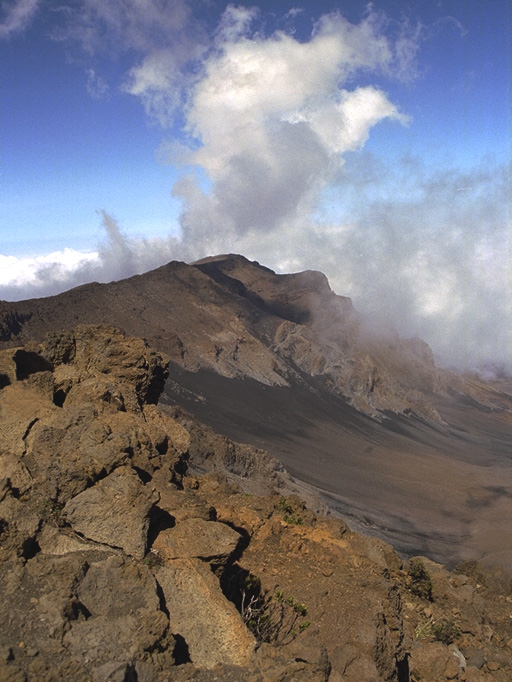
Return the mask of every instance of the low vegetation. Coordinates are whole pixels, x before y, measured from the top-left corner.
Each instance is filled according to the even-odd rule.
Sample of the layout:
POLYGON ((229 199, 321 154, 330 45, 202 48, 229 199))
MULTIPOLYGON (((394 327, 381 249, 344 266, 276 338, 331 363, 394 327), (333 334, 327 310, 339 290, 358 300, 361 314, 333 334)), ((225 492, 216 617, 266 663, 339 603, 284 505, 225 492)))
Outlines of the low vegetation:
POLYGON ((311 621, 307 620, 308 608, 305 604, 298 601, 291 595, 286 595, 278 589, 273 593, 262 591, 260 579, 250 573, 244 580, 242 591, 240 609, 243 620, 259 642, 280 646, 284 645, 296 638, 298 634, 303 632, 309 628, 311 621))
POLYGON ((276 511, 283 513, 283 520, 287 523, 293 525, 302 525, 304 521, 302 516, 295 510, 293 506, 285 497, 281 497, 278 503, 274 507, 276 511))
POLYGON ((430 576, 421 560, 414 558, 416 559, 411 559, 408 573, 409 577, 409 588, 412 593, 421 598, 433 601, 433 584, 430 576))
POLYGON ((279 589, 272 592, 263 589, 259 578, 251 573, 241 571, 232 576, 229 586, 229 593, 228 598, 232 600, 240 612, 245 623, 258 642, 280 646, 290 643, 302 632, 308 629, 311 624, 307 617, 308 613, 308 606, 291 595, 287 595, 279 589))
POLYGON ((461 636, 460 630, 456 624, 453 621, 446 619, 435 621, 431 617, 430 619, 418 626, 415 631, 415 636, 417 640, 430 639, 434 641, 440 642, 446 645, 450 645, 461 636))

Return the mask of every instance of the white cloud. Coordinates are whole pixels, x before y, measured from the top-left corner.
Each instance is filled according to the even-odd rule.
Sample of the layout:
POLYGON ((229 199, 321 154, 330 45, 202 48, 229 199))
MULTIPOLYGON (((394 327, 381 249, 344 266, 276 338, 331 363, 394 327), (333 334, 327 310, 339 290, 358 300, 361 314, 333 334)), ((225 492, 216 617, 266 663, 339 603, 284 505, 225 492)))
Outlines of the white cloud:
POLYGON ((383 92, 371 86, 357 88, 352 91, 340 90, 339 99, 336 103, 329 102, 314 109, 309 109, 304 112, 299 112, 294 118, 295 122, 302 120, 307 121, 325 148, 332 154, 342 154, 348 151, 353 151, 363 146, 368 139, 371 128, 385 118, 395 119, 404 124, 409 122, 409 117, 399 112, 396 106, 391 103, 383 92))
POLYGON ((8 38, 13 34, 24 30, 29 26, 35 15, 39 5, 39 0, 15 0, 7 5, 4 11, 4 17, 0 24, 0 38, 8 38))
POLYGON ((248 34, 252 23, 258 15, 258 9, 255 7, 250 8, 241 6, 229 5, 224 12, 216 32, 216 38, 219 43, 232 42, 248 34))
POLYGON ((442 365, 474 370, 490 362, 512 369, 512 290, 510 286, 512 226, 508 212, 510 192, 510 168, 487 166, 464 173, 454 170, 429 174, 420 162, 405 160, 401 171, 408 176, 408 192, 398 197, 395 189, 402 181, 398 169, 383 171, 380 179, 372 172, 375 162, 370 156, 365 164, 350 164, 337 191, 344 215, 338 216, 338 222, 313 221, 310 216, 299 216, 284 227, 264 236, 254 230, 238 238, 231 248, 281 271, 315 268, 326 273, 335 291, 352 297, 357 308, 371 317, 376 326, 392 324, 404 336, 419 336, 431 345, 442 365))
POLYGON ((156 120, 164 127, 172 123, 175 113, 180 104, 181 77, 175 59, 173 51, 168 49, 163 49, 151 53, 144 58, 141 63, 131 69, 123 87, 124 91, 139 98, 148 116, 156 120))
POLYGON ((61 251, 56 251, 46 255, 30 257, 0 256, 0 286, 22 287, 28 284, 34 286, 44 283, 46 278, 43 274, 52 271, 55 282, 60 282, 67 285, 70 273, 87 263, 96 262, 99 255, 95 252, 86 253, 67 248, 61 251))
MULTIPOLYGON (((487 361, 512 365, 510 262, 509 169, 487 166, 465 174, 452 170, 432 174, 412 158, 393 168, 361 151, 373 129, 383 121, 406 125, 410 120, 378 85, 380 75, 406 80, 414 76, 417 47, 425 37, 425 27, 390 21, 370 7, 359 24, 352 24, 336 13, 319 18, 309 40, 297 40, 292 30, 295 12, 287 17, 289 32, 279 31, 269 36, 257 31, 258 11, 229 5, 210 40, 193 16, 194 3, 147 0, 85 0, 66 7, 67 20, 59 38, 77 42, 92 55, 115 53, 129 56, 132 64, 123 81, 123 90, 138 98, 150 118, 171 129, 177 112, 184 118, 190 144, 187 150, 184 139, 167 144, 175 162, 178 155, 190 174, 174 185, 173 195, 182 198, 181 238, 136 240, 127 238, 108 214, 102 214, 106 240, 89 256, 68 251, 41 259, 0 259, 0 299, 47 295, 91 280, 108 281, 140 273, 174 259, 190 260, 234 250, 281 271, 319 269, 326 273, 337 293, 353 296, 355 306, 381 324, 394 324, 401 333, 425 337, 444 364, 473 368, 487 361)), ((27 1, 11 4, 10 32, 27 25, 38 3, 27 1)), ((93 95, 105 90, 101 74, 91 67, 88 76, 93 95)))
POLYGON ((266 38, 247 32, 254 15, 230 8, 222 21, 231 28, 220 31, 215 48, 204 64, 204 72, 190 96, 187 117, 188 129, 200 144, 187 160, 206 170, 213 188, 201 198, 198 187, 178 185, 174 193, 186 200, 182 221, 185 240, 211 238, 211 234, 243 234, 253 229, 265 232, 286 229, 285 221, 294 221, 298 215, 312 215, 320 192, 343 163, 343 154, 364 144, 372 127, 387 117, 405 123, 406 118, 381 90, 375 87, 344 88, 348 79, 361 71, 390 71, 394 57, 393 46, 379 30, 379 24, 371 13, 355 26, 337 14, 323 17, 316 25, 310 40, 301 42, 289 34, 278 32, 266 38))

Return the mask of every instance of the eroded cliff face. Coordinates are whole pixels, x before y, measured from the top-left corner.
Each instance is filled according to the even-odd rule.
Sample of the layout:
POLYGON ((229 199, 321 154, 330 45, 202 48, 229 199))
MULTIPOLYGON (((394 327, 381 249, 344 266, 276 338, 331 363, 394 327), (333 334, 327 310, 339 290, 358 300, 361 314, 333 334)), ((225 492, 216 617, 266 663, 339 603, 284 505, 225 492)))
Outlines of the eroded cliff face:
POLYGON ((145 336, 154 348, 167 354, 172 361, 188 371, 208 370, 228 378, 250 378, 264 385, 274 386, 307 385, 312 379, 322 381, 325 388, 372 418, 381 419, 388 413, 412 415, 437 426, 444 426, 444 421, 436 405, 439 398, 462 396, 485 406, 511 409, 510 399, 474 380, 470 381, 437 368, 430 348, 419 339, 405 340, 389 330, 370 328, 356 311, 348 298, 333 293, 324 274, 310 271, 282 276, 241 256, 231 255, 208 258, 191 265, 174 261, 149 273, 109 284, 90 283, 54 297, 12 303, 0 302, 0 347, 13 346, 35 338, 41 340, 47 332, 83 324, 112 323, 137 336, 145 336))
POLYGON ((276 384, 300 382, 311 377, 319 378, 329 390, 345 399, 358 410, 380 420, 385 413, 410 414, 437 426, 445 425, 436 407, 437 398, 458 395, 468 397, 485 406, 510 409, 512 404, 509 398, 475 380, 471 381, 437 367, 430 347, 420 339, 402 339, 394 330, 370 325, 354 308, 349 298, 335 294, 330 288, 327 278, 321 272, 309 271, 286 275, 277 275, 272 271, 240 256, 232 254, 207 258, 193 265, 225 290, 252 304, 250 310, 237 316, 237 324, 242 326, 228 341, 229 331, 223 340, 213 369, 226 376, 240 376, 241 372, 258 380, 276 384), (273 374, 269 375, 268 358, 258 353, 248 341, 255 339, 273 355, 272 366, 273 374), (231 361, 245 356, 244 367, 231 361))
POLYGON ((299 498, 289 493, 295 482, 266 453, 217 436, 178 409, 162 411, 156 403, 167 374, 167 360, 144 343, 108 326, 80 326, 73 330, 49 335, 46 341, 0 352, 0 621, 0 680, 153 681, 221 680, 267 682, 339 680, 374 681, 464 680, 474 682, 504 681, 511 679, 510 582, 503 573, 470 565, 453 574, 424 558, 420 566, 404 561, 385 543, 350 532, 341 520, 315 516, 299 498))

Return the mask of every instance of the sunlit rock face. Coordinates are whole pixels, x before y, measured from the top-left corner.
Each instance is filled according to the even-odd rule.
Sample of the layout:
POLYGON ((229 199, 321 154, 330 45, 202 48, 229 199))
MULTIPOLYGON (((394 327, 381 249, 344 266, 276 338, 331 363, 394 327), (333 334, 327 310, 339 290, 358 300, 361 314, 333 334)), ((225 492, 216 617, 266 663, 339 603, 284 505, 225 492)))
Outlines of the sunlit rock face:
MULTIPOLYGON (((1 350, 0 424, 0 618, 10 626, 0 631, 0 680, 141 680, 194 682, 213 680, 326 682, 330 680, 401 682, 408 680, 509 680, 511 675, 509 629, 510 575, 468 561, 454 573, 425 557, 406 560, 383 541, 351 531, 343 520, 313 512, 323 505, 302 482, 293 479, 278 462, 259 448, 237 444, 207 428, 178 406, 156 405, 167 374, 167 360, 144 342, 108 325, 81 326, 61 332, 51 332, 44 341, 1 350)), ((290 390, 264 385, 265 390, 290 390)))
MULTIPOLYGON (((403 339, 388 326, 371 324, 355 310, 349 298, 334 294, 324 274, 310 271, 280 276, 256 262, 234 254, 211 257, 189 265, 175 261, 146 274, 107 284, 88 284, 55 297, 0 305, 0 346, 9 348, 32 340, 41 341, 48 331, 71 330, 78 324, 114 324, 133 335, 146 338, 150 346, 171 359, 162 401, 184 408, 216 432, 268 452, 305 484, 314 485, 330 508, 350 518, 355 527, 374 533, 410 554, 419 551, 447 563, 473 558, 512 567, 512 545, 505 539, 509 497, 512 493, 509 471, 512 424, 512 400, 503 381, 500 389, 473 378, 437 368, 432 351, 421 339, 403 339)), ((135 394, 111 395, 111 403, 123 401, 134 410, 143 398, 153 404, 165 378, 161 373, 150 382, 136 377, 141 368, 130 367, 124 379, 135 378, 135 394)), ((80 403, 82 390, 94 390, 85 380, 68 392, 62 367, 62 383, 54 399, 80 403)), ((236 459, 241 469, 245 466, 240 448, 235 456, 226 451, 223 465, 236 459)), ((0 385, 7 383, 10 370, 0 368, 0 385)), ((108 368, 111 359, 100 352, 98 361, 108 368)))

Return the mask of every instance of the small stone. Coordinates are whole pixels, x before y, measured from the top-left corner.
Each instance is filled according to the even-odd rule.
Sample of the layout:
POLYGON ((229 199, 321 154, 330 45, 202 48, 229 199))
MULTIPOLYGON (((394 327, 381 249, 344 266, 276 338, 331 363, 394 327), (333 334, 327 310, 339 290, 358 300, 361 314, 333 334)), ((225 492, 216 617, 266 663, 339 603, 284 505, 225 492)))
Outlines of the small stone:
POLYGON ((466 651, 466 658, 468 665, 474 666, 475 668, 480 669, 484 666, 486 660, 484 652, 481 649, 473 648, 466 651))
POLYGON ((487 663, 487 667, 489 671, 494 672, 500 669, 502 667, 501 666, 498 662, 494 661, 490 661, 487 663))
POLYGON ((453 679, 457 679, 460 671, 461 671, 459 661, 453 656, 446 664, 444 670, 444 674, 446 678, 450 680, 453 679))
POLYGON ((494 633, 492 629, 488 624, 484 625, 482 629, 482 633, 483 637, 489 641, 491 641, 492 638, 494 633))

